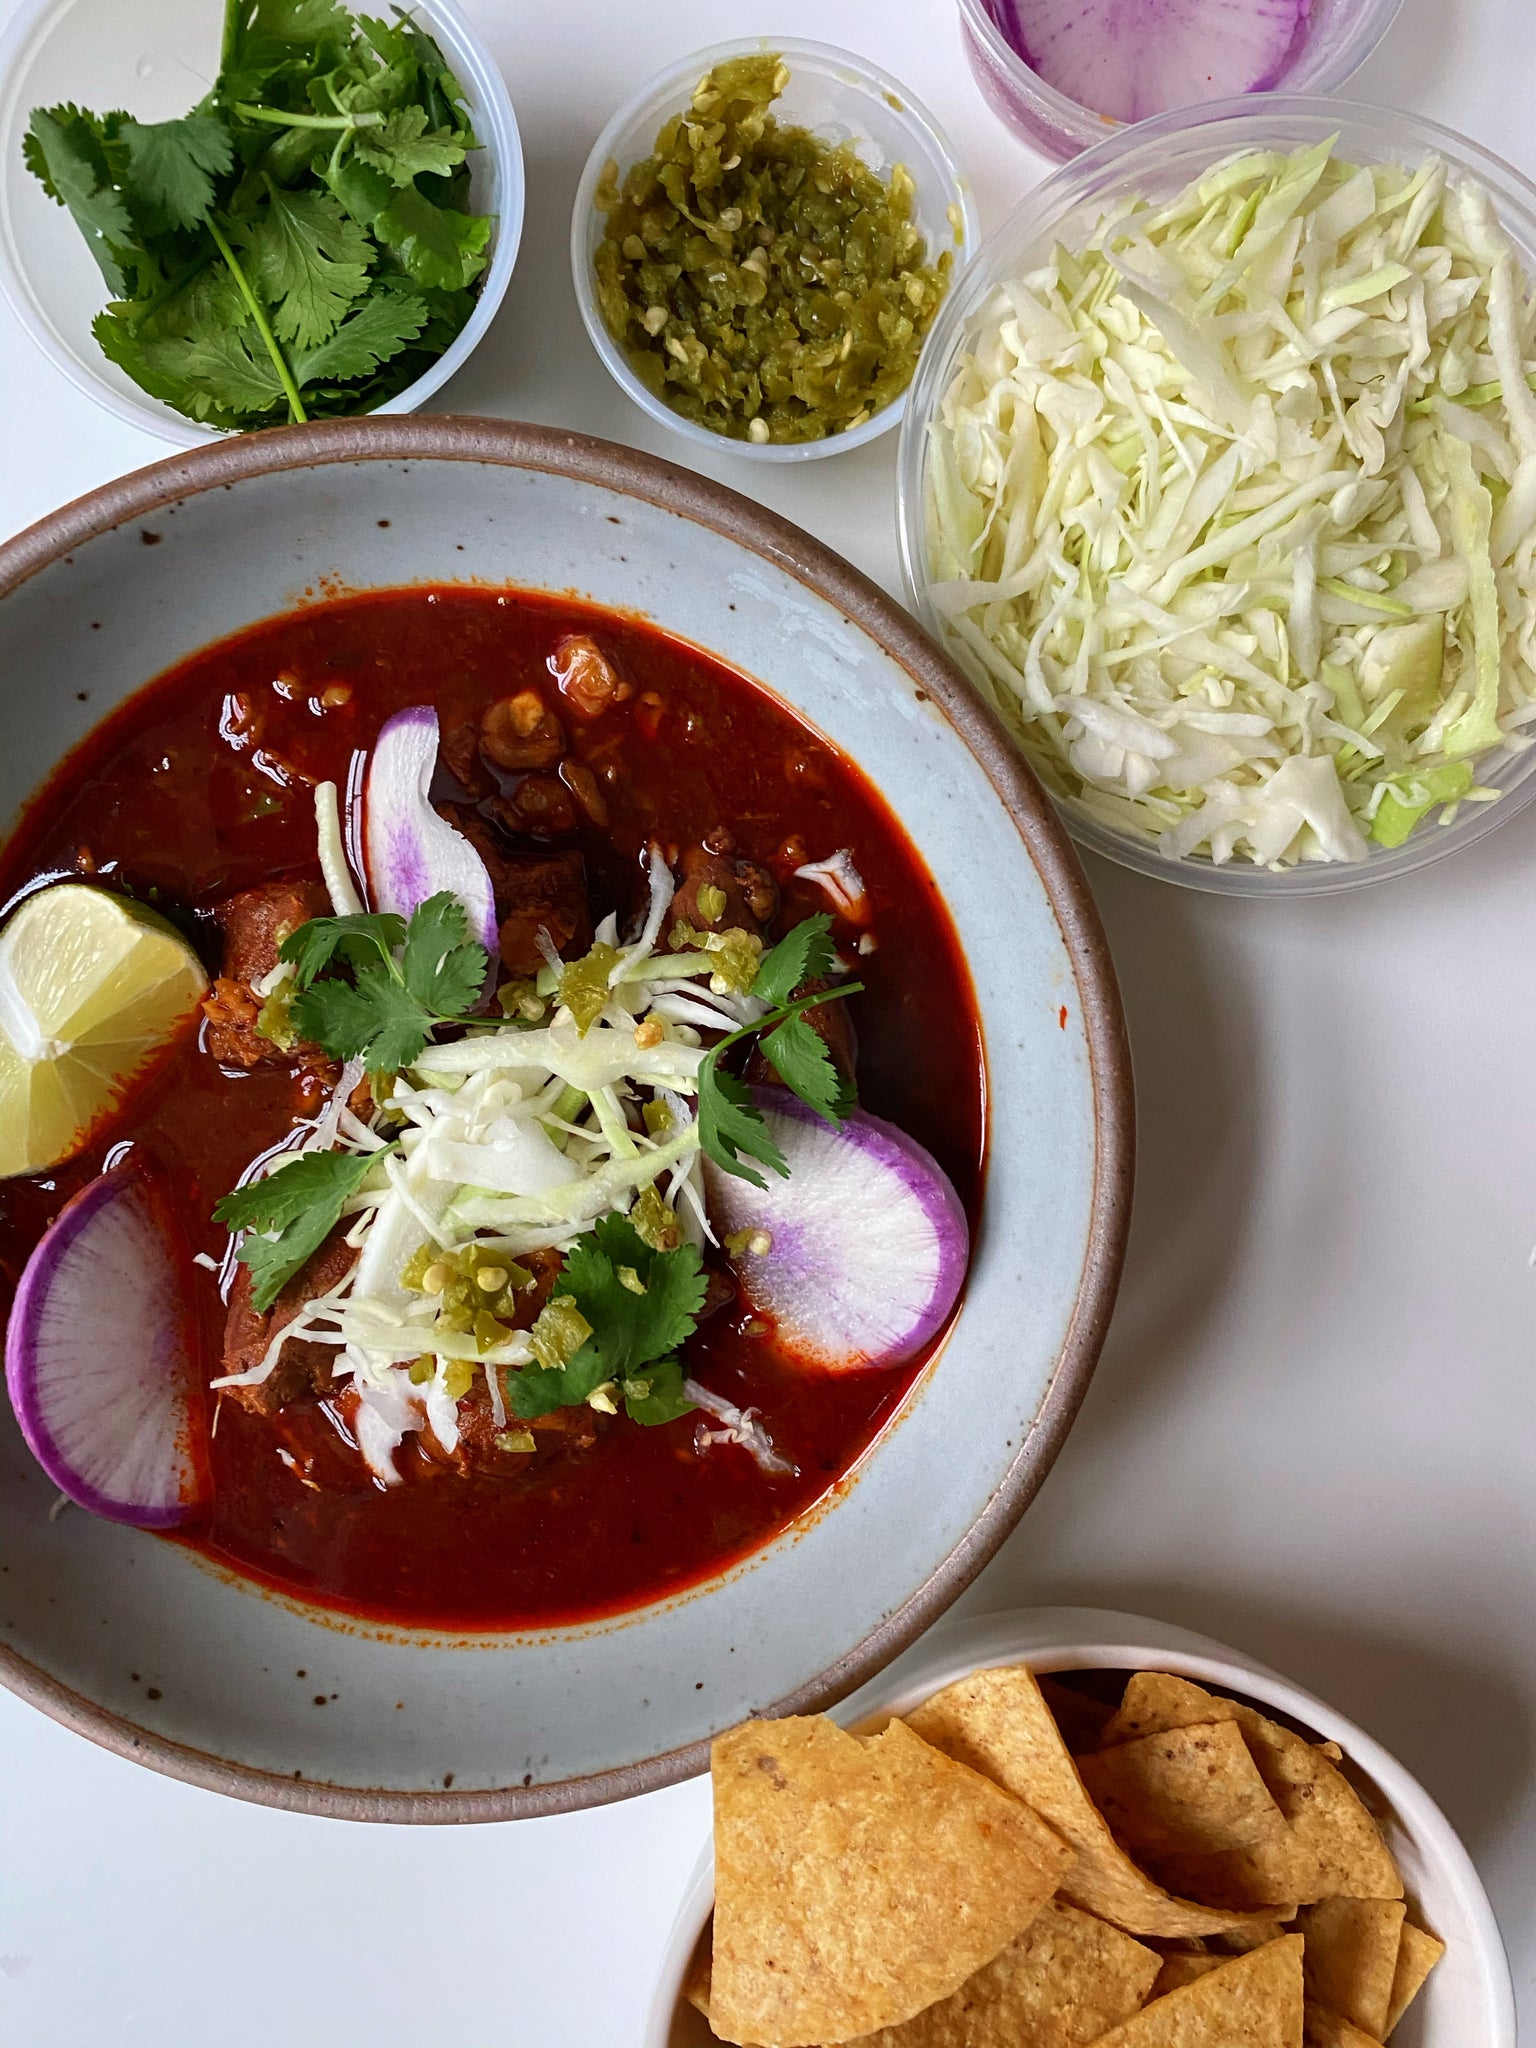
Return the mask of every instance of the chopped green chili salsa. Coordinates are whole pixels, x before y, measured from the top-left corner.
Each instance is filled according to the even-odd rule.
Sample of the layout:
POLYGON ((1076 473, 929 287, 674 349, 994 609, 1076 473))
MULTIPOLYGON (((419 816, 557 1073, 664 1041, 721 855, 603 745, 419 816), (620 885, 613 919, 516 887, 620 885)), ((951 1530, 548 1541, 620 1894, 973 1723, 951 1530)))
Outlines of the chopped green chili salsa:
POLYGON ((731 59, 700 81, 689 110, 664 124, 652 155, 621 174, 609 164, 595 196, 608 227, 594 259, 603 320, 647 388, 680 415, 727 437, 759 443, 806 442, 855 428, 901 395, 912 378, 922 341, 947 288, 952 256, 946 250, 930 265, 924 238, 912 220, 914 182, 899 164, 884 178, 860 159, 852 143, 829 144, 804 128, 778 122, 770 110, 790 78, 781 57, 764 55, 731 59))

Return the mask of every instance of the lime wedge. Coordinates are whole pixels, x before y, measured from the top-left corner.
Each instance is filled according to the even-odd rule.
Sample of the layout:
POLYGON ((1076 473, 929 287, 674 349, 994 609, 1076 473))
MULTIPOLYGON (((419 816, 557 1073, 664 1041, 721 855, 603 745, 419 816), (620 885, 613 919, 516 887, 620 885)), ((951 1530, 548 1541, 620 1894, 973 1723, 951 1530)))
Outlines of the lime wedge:
POLYGON ((163 920, 136 904, 90 885, 63 882, 26 899, 0 932, 0 1178, 43 1170, 72 1156, 142 1074, 189 1027, 208 985, 202 966, 188 944, 163 920))

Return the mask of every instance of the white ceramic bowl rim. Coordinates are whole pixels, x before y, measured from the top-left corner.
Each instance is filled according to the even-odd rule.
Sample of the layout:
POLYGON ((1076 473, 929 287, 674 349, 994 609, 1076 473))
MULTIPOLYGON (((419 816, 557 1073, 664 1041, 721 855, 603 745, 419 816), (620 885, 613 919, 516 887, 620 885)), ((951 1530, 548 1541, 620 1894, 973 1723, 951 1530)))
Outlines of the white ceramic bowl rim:
MULTIPOLYGON (((1134 1131, 1130 1064, 1112 965, 1081 869, 1045 795, 975 695, 904 612, 868 579, 801 530, 717 484, 637 451, 562 431, 500 420, 420 416, 327 422, 236 437, 164 460, 89 494, 0 546, 0 601, 87 544, 187 501, 246 482, 352 463, 457 462, 558 476, 631 497, 728 539, 832 605, 907 675, 974 758, 1037 874, 1076 988, 1092 1122, 1080 1267, 1071 1286, 1072 1303, 1042 1397, 980 1512, 922 1580, 854 1644, 765 1710, 780 1713, 814 1711, 846 1695, 918 1637, 979 1572, 1017 1522, 1043 1480, 1084 1396, 1111 1314, 1128 1231, 1134 1131)), ((572 1809, 655 1789, 708 1767, 707 1738, 578 1776, 486 1789, 365 1789, 291 1777, 175 1740, 73 1690, 9 1644, 0 1642, 0 1682, 56 1719, 121 1755, 212 1790, 277 1806, 342 1818, 426 1822, 505 1819, 572 1809)))
MULTIPOLYGON (((1038 1673, 1102 1670, 1162 1670, 1247 1699, 1343 1749, 1346 1765, 1380 1794, 1416 1847, 1428 1847, 1433 1866, 1465 1924, 1465 1969, 1480 1988, 1483 2030, 1476 2048, 1517 2048, 1514 1987, 1498 1924, 1476 1869, 1446 1816, 1419 1783, 1380 1743, 1315 1695, 1245 1653, 1175 1625, 1115 1611, 1047 1607, 944 1619, 893 1666, 833 1710, 835 1720, 851 1728, 880 1714, 908 1712, 942 1688, 978 1670, 1023 1663, 1038 1673)), ((713 1853, 707 1842, 690 1877, 662 1958, 641 2048, 667 2048, 685 1973, 713 1905, 713 1853)))
MULTIPOLYGON (((406 414, 418 408, 464 365, 497 314, 512 277, 524 222, 525 184, 519 129, 506 83, 487 46, 455 0, 417 0, 428 27, 443 42, 471 111, 482 152, 496 167, 499 191, 490 262, 481 278, 472 315, 443 354, 409 386, 375 410, 378 414, 406 414)), ((188 419, 146 396, 138 401, 94 373, 69 350, 61 350, 19 264, 7 223, 0 219, 0 289, 29 339, 74 388, 120 421, 187 449, 230 437, 188 419)), ((0 38, 0 103, 33 38, 47 18, 59 12, 60 0, 23 0, 0 38)), ((61 212, 59 234, 78 234, 71 220, 61 212)), ((0 175, 24 176, 18 165, 7 165, 0 175)))
POLYGON ((804 59, 845 76, 851 86, 879 97, 934 161, 945 166, 951 202, 961 210, 962 233, 952 249, 951 293, 980 242, 980 227, 970 184, 960 168, 950 142, 930 111, 906 86, 867 57, 832 45, 800 38, 753 37, 720 43, 683 57, 646 81, 616 110, 593 145, 579 183, 571 223, 571 270, 582 318, 595 350, 622 390, 653 419, 702 448, 723 449, 753 461, 784 464, 848 452, 886 433, 900 421, 917 376, 897 397, 857 428, 817 441, 769 444, 733 440, 682 416, 646 388, 607 329, 597 305, 591 277, 591 239, 595 190, 607 162, 618 159, 626 133, 648 110, 669 95, 692 87, 716 65, 737 57, 778 53, 792 66, 804 59))
MULTIPOLYGON (((966 331, 997 280, 997 264, 1020 265, 1028 251, 1078 208, 1106 206, 1117 191, 1157 176, 1170 154, 1207 137, 1210 161, 1242 147, 1295 146, 1338 132, 1346 153, 1366 137, 1389 162, 1395 149, 1417 156, 1435 152, 1476 178, 1497 198, 1502 223, 1536 279, 1536 184, 1502 158, 1445 125, 1407 112, 1308 94, 1275 93, 1206 103, 1125 128, 1051 172, 987 238, 976 263, 939 311, 914 378, 899 451, 899 544, 907 601, 942 648, 953 644, 926 588, 926 459, 929 427, 966 331)), ((1366 886, 1421 869, 1498 829, 1536 796, 1535 747, 1493 771, 1505 790, 1497 802, 1463 807, 1453 826, 1426 825, 1395 850, 1374 850, 1361 862, 1304 862, 1276 872, 1238 859, 1219 866, 1203 855, 1170 859, 1152 841, 1105 826, 1065 799, 1057 809, 1079 845, 1154 878, 1213 893, 1269 898, 1312 896, 1366 886)))

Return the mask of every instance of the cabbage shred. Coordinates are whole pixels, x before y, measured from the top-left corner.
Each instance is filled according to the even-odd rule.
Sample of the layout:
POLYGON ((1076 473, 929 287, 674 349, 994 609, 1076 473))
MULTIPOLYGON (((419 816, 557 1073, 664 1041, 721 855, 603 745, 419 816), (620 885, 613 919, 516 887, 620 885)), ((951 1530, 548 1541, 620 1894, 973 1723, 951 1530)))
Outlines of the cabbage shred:
POLYGON ((1254 152, 1227 159, 1164 205, 1132 197, 1104 217, 1084 248, 1055 247, 1041 267, 996 288, 976 319, 930 430, 927 516, 930 593, 956 656, 1017 734, 1049 788, 1082 815, 1154 842, 1166 854, 1284 866, 1307 860, 1357 860, 1496 792, 1478 775, 1525 746, 1536 714, 1536 322, 1529 287, 1485 190, 1432 157, 1414 169, 1346 164, 1329 143, 1288 156, 1254 152))

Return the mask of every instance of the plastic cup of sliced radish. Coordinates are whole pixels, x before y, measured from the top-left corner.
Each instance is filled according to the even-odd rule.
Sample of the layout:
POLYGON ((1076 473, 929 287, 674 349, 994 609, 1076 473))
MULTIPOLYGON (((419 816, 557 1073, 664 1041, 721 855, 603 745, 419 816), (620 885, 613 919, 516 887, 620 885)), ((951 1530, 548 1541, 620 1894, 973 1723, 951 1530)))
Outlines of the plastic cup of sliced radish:
POLYGON ((1341 89, 1380 42, 1399 11, 1401 0, 959 0, 963 44, 977 84, 994 112, 1028 145, 1063 161, 1135 122, 1203 102, 1269 91, 1328 93, 1341 89))

